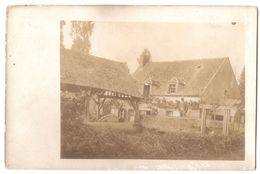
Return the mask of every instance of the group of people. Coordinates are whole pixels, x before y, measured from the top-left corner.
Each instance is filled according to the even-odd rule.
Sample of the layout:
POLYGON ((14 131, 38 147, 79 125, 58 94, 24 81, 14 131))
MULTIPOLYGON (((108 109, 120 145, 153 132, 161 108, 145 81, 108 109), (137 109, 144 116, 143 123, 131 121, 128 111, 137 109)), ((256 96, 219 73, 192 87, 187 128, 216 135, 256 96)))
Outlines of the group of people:
POLYGON ((183 117, 187 116, 188 110, 191 109, 199 109, 199 102, 194 101, 190 100, 191 101, 185 101, 184 97, 183 99, 182 97, 181 100, 176 100, 175 102, 173 101, 166 101, 166 99, 163 99, 159 101, 157 98, 157 102, 154 104, 161 108, 173 108, 179 111, 181 117, 183 117))

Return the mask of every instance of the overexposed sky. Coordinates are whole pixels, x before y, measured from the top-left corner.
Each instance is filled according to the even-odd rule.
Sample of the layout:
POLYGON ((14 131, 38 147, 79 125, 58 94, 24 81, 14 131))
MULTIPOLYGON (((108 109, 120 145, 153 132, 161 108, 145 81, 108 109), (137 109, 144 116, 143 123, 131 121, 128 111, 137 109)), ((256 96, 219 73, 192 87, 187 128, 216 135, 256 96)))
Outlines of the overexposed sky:
MULTIPOLYGON (((245 34, 243 23, 231 23, 166 23, 122 22, 96 22, 91 37, 91 47, 90 54, 106 58, 123 62, 127 62, 130 72, 134 72, 138 66, 137 59, 145 48, 149 49, 152 57, 152 61, 168 61, 194 59, 224 57, 229 57, 234 71, 238 79, 244 64, 244 40, 245 34)), ((66 48, 70 48, 72 42, 69 33, 70 26, 68 21, 67 24, 64 28, 64 43, 66 48)))

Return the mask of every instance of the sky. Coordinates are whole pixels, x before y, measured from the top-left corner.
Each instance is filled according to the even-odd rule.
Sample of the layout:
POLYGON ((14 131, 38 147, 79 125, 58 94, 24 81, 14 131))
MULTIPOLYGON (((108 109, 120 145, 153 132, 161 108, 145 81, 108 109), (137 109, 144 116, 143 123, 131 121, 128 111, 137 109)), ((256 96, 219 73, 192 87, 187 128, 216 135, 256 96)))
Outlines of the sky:
MULTIPOLYGON (((137 59, 145 48, 150 50, 153 62, 162 61, 169 61, 193 59, 229 57, 232 67, 238 80, 244 64, 244 39, 245 35, 244 30, 244 25, 240 23, 175 23, 127 22, 95 22, 93 32, 90 38, 91 46, 90 54, 108 59, 126 62, 131 73, 135 71, 138 66, 137 59)), ((64 29, 64 44, 66 48, 70 48, 72 43, 71 38, 69 34, 70 28, 69 22, 66 22, 64 29)))

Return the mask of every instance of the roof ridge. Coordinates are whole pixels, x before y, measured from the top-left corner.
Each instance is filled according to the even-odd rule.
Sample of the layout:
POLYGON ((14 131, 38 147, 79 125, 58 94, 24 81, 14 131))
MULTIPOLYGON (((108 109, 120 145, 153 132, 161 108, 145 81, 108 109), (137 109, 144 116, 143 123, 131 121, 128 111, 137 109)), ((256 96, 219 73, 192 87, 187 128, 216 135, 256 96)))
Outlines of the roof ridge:
POLYGON ((125 64, 127 62, 123 62, 119 61, 110 59, 97 56, 90 54, 89 55, 89 56, 95 59, 99 59, 112 62, 115 63, 121 64, 125 64))
POLYGON ((191 59, 179 60, 165 61, 153 61, 148 63, 166 63, 177 62, 196 61, 211 60, 216 60, 225 59, 229 59, 229 57, 215 57, 213 58, 207 58, 195 59, 191 59))
POLYGON ((111 62, 124 64, 127 62, 123 62, 115 60, 110 59, 97 56, 96 56, 92 54, 88 54, 81 52, 70 49, 68 49, 64 48, 63 53, 64 51, 71 52, 73 54, 78 54, 82 56, 90 57, 95 59, 99 59, 107 61, 111 61, 111 62))

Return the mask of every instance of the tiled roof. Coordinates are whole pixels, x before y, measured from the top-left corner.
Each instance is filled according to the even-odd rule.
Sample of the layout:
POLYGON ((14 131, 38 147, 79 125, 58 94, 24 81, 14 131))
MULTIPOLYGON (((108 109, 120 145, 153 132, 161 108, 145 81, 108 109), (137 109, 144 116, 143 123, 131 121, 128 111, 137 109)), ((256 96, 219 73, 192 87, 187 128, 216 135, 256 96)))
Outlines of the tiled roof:
POLYGON ((126 63, 119 62, 97 57, 90 55, 86 55, 75 52, 70 50, 62 49, 60 55, 61 53, 61 83, 66 84, 82 86, 95 88, 107 90, 137 97, 141 97, 141 96, 137 89, 137 83, 132 77, 129 73, 128 67, 127 67, 126 63))
POLYGON ((226 61, 228 61, 228 58, 215 58, 211 59, 205 59, 187 60, 181 61, 159 62, 149 62, 142 68, 137 69, 133 76, 139 83, 141 88, 143 82, 148 79, 159 82, 159 85, 152 86, 152 91, 150 92, 154 95, 168 95, 168 87, 170 80, 176 78, 179 82, 178 89, 175 95, 200 95, 203 91, 220 66, 226 61))

